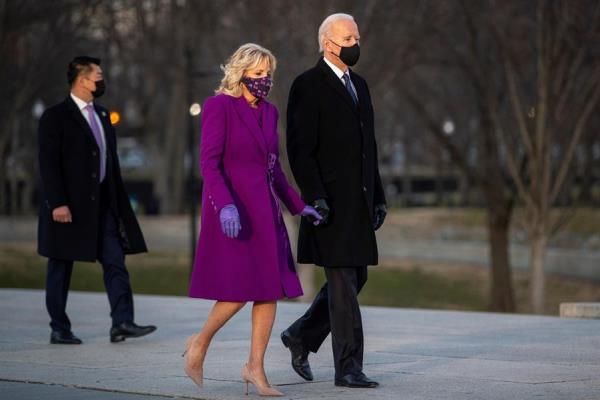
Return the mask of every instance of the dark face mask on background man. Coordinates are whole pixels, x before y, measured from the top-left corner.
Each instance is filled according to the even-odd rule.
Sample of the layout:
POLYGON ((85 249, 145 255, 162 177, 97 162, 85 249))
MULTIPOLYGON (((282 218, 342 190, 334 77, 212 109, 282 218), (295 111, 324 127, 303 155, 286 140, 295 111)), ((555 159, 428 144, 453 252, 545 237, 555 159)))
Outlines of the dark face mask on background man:
POLYGON ((96 98, 100 97, 104 94, 106 87, 105 82, 102 78, 102 80, 95 81, 96 88, 97 89, 91 92, 94 98, 96 98))
POLYGON ((337 55, 344 64, 348 66, 354 66, 358 61, 360 57, 360 47, 358 43, 356 43, 352 46, 347 47, 341 46, 334 42, 329 40, 340 48, 340 53, 341 54, 337 55))

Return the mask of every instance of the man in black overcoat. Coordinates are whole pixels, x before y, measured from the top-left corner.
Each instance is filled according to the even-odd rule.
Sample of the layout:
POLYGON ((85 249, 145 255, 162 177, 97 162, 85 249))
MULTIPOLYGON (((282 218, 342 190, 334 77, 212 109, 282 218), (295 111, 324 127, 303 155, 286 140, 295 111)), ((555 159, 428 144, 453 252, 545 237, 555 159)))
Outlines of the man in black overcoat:
POLYGON ((298 251, 298 263, 314 263, 324 268, 327 281, 317 295, 307 312, 281 334, 282 341, 291 351, 293 369, 306 380, 314 379, 307 359, 309 352, 316 352, 331 331, 335 371, 336 386, 372 388, 379 384, 363 374, 363 338, 362 321, 357 296, 367 279, 367 266, 378 264, 378 256, 375 232, 382 224, 386 214, 386 202, 378 169, 373 110, 369 90, 365 80, 348 68, 357 62, 360 54, 358 27, 352 17, 346 14, 334 14, 324 20, 319 30, 319 44, 323 56, 316 65, 296 78, 290 90, 287 114, 287 149, 292 171, 306 202, 313 205, 325 219, 317 226, 304 219, 300 224, 298 251))
POLYGON ((69 63, 67 75, 70 92, 64 101, 45 110, 39 122, 39 167, 41 179, 41 202, 38 230, 38 254, 48 258, 46 289, 46 304, 51 320, 51 344, 80 344, 81 340, 72 333, 70 321, 66 313, 67 298, 74 261, 100 261, 111 310, 112 326, 110 330, 110 342, 120 342, 127 338, 144 336, 156 330, 155 326, 140 326, 135 324, 133 298, 128 272, 125 265, 125 254, 147 252, 146 245, 123 184, 117 154, 116 133, 111 123, 108 110, 92 101, 104 93, 105 86, 99 59, 85 56, 75 58, 69 63))

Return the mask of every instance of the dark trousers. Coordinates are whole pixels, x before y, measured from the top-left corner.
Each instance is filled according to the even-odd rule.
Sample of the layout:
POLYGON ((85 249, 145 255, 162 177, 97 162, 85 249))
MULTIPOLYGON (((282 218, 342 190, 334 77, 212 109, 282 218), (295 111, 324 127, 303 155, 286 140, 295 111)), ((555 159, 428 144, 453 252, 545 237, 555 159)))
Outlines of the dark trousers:
MULTIPOLYGON (((103 269, 103 278, 110 305, 113 327, 127 321, 133 321, 134 317, 133 304, 133 297, 128 272, 125 265, 125 258, 120 241, 116 219, 110 211, 104 210, 100 217, 99 248, 98 257, 103 269)), ((71 331, 71 324, 66 312, 66 306, 73 265, 73 261, 67 260, 61 260, 50 258, 48 262, 48 267, 46 285, 46 306, 51 319, 50 325, 53 331, 71 331)))
POLYGON ((336 378, 340 378, 348 374, 354 374, 362 372, 363 358, 363 337, 362 320, 357 296, 367 280, 368 273, 366 267, 324 267, 327 280, 304 315, 294 322, 288 329, 293 340, 302 345, 303 348, 316 353, 330 332, 332 336, 332 344, 336 378))

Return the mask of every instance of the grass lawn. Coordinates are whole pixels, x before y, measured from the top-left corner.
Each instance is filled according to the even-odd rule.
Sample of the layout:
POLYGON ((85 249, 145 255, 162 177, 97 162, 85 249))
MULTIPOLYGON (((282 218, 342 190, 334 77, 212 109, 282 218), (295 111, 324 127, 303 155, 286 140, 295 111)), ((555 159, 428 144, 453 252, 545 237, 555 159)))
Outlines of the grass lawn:
MULTIPOLYGON (((176 252, 153 252, 155 253, 127 256, 127 262, 134 293, 147 294, 186 295, 187 291, 189 268, 187 264, 187 256, 176 252)), ((34 249, 29 247, 3 246, 0 250, 0 287, 44 289, 45 285, 46 259, 37 255, 34 249)), ((71 283, 71 290, 92 291, 104 291, 102 276, 102 266, 98 263, 90 263, 76 262, 74 268, 71 283)))
MULTIPOLYGON (((465 276, 452 275, 448 276, 435 272, 429 272, 421 268, 414 267, 410 268, 400 268, 379 266, 370 268, 368 281, 360 294, 361 304, 383 306, 440 309, 484 311, 486 307, 485 293, 465 276)), ((317 268, 316 279, 316 287, 320 287, 326 279, 321 268, 317 268)))
MULTIPOLYGON (((481 267, 445 264, 427 264, 408 261, 399 264, 379 266, 369 269, 369 280, 360 296, 361 303, 368 305, 482 311, 486 311, 488 276, 486 270, 481 267)), ((187 295, 189 268, 187 255, 180 252, 154 252, 150 254, 128 256, 127 261, 134 292, 140 294, 187 295)), ((31 246, 1 246, 0 251, 0 288, 29 288, 44 289, 46 260, 36 255, 31 246)), ((600 301, 600 284, 593 283, 557 276, 548 276, 546 314, 556 315, 561 301, 600 301)), ((76 263, 70 289, 86 291, 104 291, 101 266, 97 263, 76 263)), ((516 273, 514 277, 515 291, 519 312, 528 312, 528 280, 526 274, 516 273)), ((320 268, 315 268, 315 287, 319 288, 324 280, 324 274, 320 268)))

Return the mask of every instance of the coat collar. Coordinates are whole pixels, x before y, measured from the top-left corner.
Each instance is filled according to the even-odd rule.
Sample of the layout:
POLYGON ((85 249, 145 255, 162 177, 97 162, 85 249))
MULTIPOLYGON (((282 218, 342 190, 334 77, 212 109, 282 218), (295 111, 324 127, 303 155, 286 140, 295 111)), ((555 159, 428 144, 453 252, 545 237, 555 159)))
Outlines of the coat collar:
POLYGON ((72 118, 74 118, 80 126, 84 131, 93 144, 97 147, 97 144, 90 126, 82 114, 80 109, 70 95, 65 99, 66 106, 72 118))
POLYGON ((259 105, 259 109, 262 114, 263 122, 263 128, 261 129, 251 108, 248 104, 243 96, 237 97, 229 96, 238 115, 247 127, 256 141, 263 150, 268 154, 268 146, 263 131, 267 125, 265 109, 266 107, 265 103, 259 105))
MULTIPOLYGON (((95 138, 91 129, 80 108, 73 99, 70 94, 65 100, 65 104, 70 114, 78 123, 82 129, 86 132, 88 137, 91 141, 96 147, 98 146, 95 138)), ((107 138, 110 127, 109 119, 106 115, 106 111, 102 108, 94 103, 94 107, 95 111, 98 115, 102 125, 104 132, 106 147, 110 146, 109 142, 107 138)))
MULTIPOLYGON (((359 110, 357 106, 355 106, 353 101, 345 86, 343 84, 332 69, 326 63, 323 58, 320 58, 317 64, 317 67, 329 85, 343 98, 345 102, 352 110, 354 112, 358 114, 359 110)), ((349 71, 351 79, 353 75, 352 71, 349 71)), ((359 95, 359 105, 360 103, 360 98, 363 97, 359 95)), ((353 79, 356 88, 357 86, 353 79)), ((357 90, 358 93, 358 87, 357 90)))

